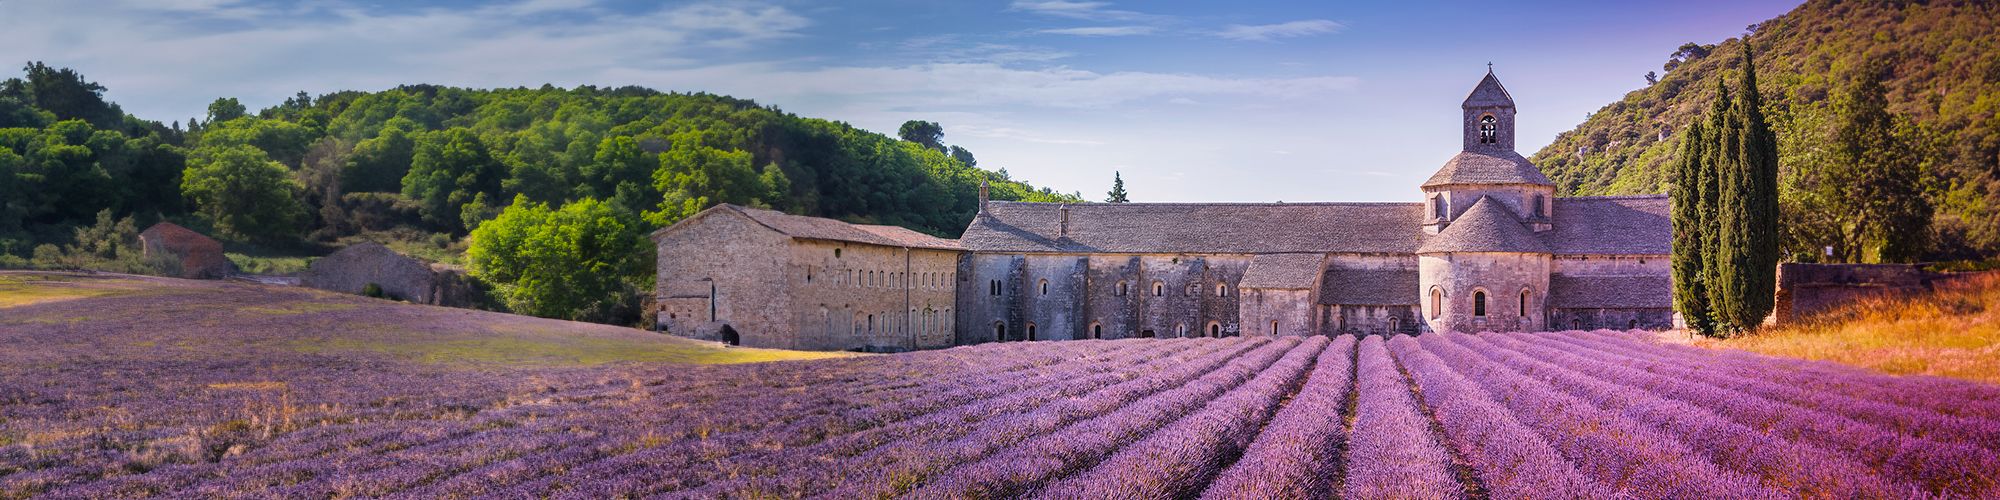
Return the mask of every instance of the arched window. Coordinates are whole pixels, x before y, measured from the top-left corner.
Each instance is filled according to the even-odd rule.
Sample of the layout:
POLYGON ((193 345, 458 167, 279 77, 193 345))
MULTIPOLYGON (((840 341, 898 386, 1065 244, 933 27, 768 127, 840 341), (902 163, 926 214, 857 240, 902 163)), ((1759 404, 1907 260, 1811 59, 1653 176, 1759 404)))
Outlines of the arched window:
POLYGON ((1033 323, 1028 323, 1026 332, 1028 341, 1033 341, 1037 340, 1037 325, 1033 323))
POLYGON ((1125 281, 1121 281, 1116 284, 1115 296, 1125 296, 1128 291, 1128 285, 1125 281))
POLYGON ((838 248, 834 248, 836 249, 833 249, 833 254, 836 258, 840 258, 842 255, 842 249, 838 248))
POLYGON ((1101 323, 1093 323, 1091 326, 1091 339, 1103 339, 1103 327, 1101 323))
POLYGON ((1633 330, 1637 328, 1637 323, 1636 319, 1634 320, 1629 320, 1627 330, 1633 330))
POLYGON ((1475 291, 1473 297, 1473 314, 1477 317, 1486 317, 1486 293, 1483 291, 1475 291))
POLYGON ((1216 322, 1210 322, 1208 325, 1208 337, 1217 338, 1221 337, 1220 323, 1216 322))
POLYGON ((1489 114, 1483 116, 1479 121, 1479 142, 1483 144, 1493 144, 1497 143, 1497 120, 1493 115, 1489 114))
POLYGON ((1228 289, 1228 285, 1223 283, 1218 283, 1216 286, 1216 295, 1219 297, 1227 297, 1229 294, 1228 289))
POLYGON ((1182 323, 1176 325, 1175 330, 1177 338, 1187 338, 1187 329, 1186 324, 1182 323))
POLYGON ((1388 318, 1388 329, 1390 333, 1396 333, 1400 332, 1400 318, 1392 316, 1388 318))
POLYGON ((1157 280, 1153 282, 1153 295, 1157 297, 1158 296, 1164 296, 1164 283, 1157 280))
POLYGON ((1443 195, 1432 196, 1432 211, 1434 219, 1444 219, 1448 217, 1448 212, 1446 203, 1446 199, 1443 195))
POLYGON ((1523 289, 1520 294, 1519 301, 1519 316, 1524 317, 1528 317, 1528 302, 1530 293, 1528 289, 1523 289))
POLYGON ((875 324, 875 315, 871 314, 867 316, 867 331, 870 333, 874 333, 876 329, 875 324))
POLYGON ((1271 336, 1275 336, 1278 334, 1278 330, 1279 322, 1275 320, 1270 322, 1269 333, 1271 336))
POLYGON ((1429 317, 1432 319, 1438 319, 1441 315, 1443 299, 1442 290, 1440 287, 1432 287, 1430 294, 1430 313, 1429 317))
POLYGON ((1582 329, 1580 320, 1573 319, 1571 322, 1571 330, 1580 330, 1582 329))
POLYGON ((1047 279, 1041 279, 1038 283, 1040 294, 1046 296, 1048 293, 1049 284, 1047 279))

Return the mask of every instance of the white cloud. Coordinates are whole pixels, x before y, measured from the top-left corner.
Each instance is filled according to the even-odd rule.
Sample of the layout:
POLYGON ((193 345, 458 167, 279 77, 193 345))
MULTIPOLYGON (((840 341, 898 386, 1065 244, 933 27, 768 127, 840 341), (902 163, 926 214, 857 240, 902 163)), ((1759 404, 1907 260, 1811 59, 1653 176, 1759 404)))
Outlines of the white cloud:
POLYGON ((1134 36, 1151 34, 1157 31, 1156 27, 1132 25, 1134 26, 1108 26, 1050 29, 1037 30, 1037 33, 1048 34, 1080 36, 1134 36))
POLYGON ((1048 108, 1093 109, 1172 96, 1197 95, 1247 96, 1278 99, 1308 98, 1353 88, 1359 80, 1351 77, 1237 78, 1172 73, 1132 72, 1103 73, 1064 67, 1024 69, 989 63, 941 63, 877 67, 830 67, 795 70, 771 63, 746 63, 698 68, 651 71, 613 70, 610 77, 671 89, 707 89, 768 100, 836 96, 854 103, 868 102, 880 106, 941 109, 960 109, 985 106, 1028 106, 1048 108))
POLYGON ((1216 34, 1223 38, 1246 41, 1266 41, 1281 38, 1299 37, 1335 33, 1343 29, 1344 25, 1330 20, 1314 19, 1262 25, 1229 25, 1216 34))
POLYGON ((952 126, 952 133, 977 137, 1014 140, 1042 144, 1067 145, 1082 145, 1093 146, 1106 144, 1102 141, 1087 139, 1073 138, 1051 137, 1031 131, 1010 127, 999 127, 975 125, 952 126))
POLYGON ((1110 9, 1108 2, 1055 0, 1016 0, 1010 5, 1009 10, 1028 12, 1036 14, 1074 19, 1095 20, 1135 20, 1158 19, 1165 17, 1124 10, 1110 9))

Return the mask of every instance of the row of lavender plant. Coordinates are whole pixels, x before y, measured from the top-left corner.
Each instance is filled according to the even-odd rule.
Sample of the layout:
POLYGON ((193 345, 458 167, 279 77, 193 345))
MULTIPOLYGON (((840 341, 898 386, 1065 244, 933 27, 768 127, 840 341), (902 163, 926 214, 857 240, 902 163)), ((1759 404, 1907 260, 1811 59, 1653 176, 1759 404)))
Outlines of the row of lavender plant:
MULTIPOLYGON (((1010 429, 1024 429, 1023 416, 1044 413, 1060 418, 1061 411, 1094 399, 1138 391, 1152 391, 1184 381, 1262 343, 1241 338, 1215 341, 1159 342, 1177 349, 1172 355, 1125 370, 1093 374, 973 405, 968 405, 864 433, 852 434, 753 463, 721 464, 715 468, 735 476, 730 480, 711 482, 689 491, 692 496, 799 496, 838 487, 856 487, 851 481, 882 481, 925 474, 950 461, 977 457, 964 455, 977 449, 966 444, 997 441, 972 434, 1006 424, 1010 429), (853 470, 879 471, 865 476, 852 475, 853 470)), ((641 457, 639 462, 595 464, 518 486, 509 494, 582 496, 619 491, 647 491, 674 484, 661 481, 641 457)))
POLYGON ((1086 409, 1082 419, 996 451, 980 459, 960 462, 913 490, 912 495, 925 498, 1010 497, 1025 495, 1048 481, 1102 460, 1120 447, 1144 437, 1153 431, 1252 379, 1300 345, 1298 337, 1287 337, 1273 341, 1189 382, 1139 398, 1102 401, 1086 409))
POLYGON ((1193 496, 1225 467, 1237 459, 1287 397, 1304 381, 1306 374, 1319 356, 1345 357, 1347 352, 1327 353, 1328 337, 1311 337, 1248 382, 1207 403, 1196 412, 1174 422, 1117 451, 1091 469, 1043 488, 1041 496, 1051 498, 1099 499, 1104 498, 1184 498, 1193 496))
POLYGON ((916 418, 902 419, 859 431, 830 436, 812 445, 777 447, 715 459, 695 469, 681 472, 664 481, 628 473, 621 481, 642 483, 646 491, 657 492, 704 486, 714 481, 732 478, 765 478, 806 472, 795 465, 805 463, 828 463, 890 443, 913 432, 945 425, 960 425, 982 412, 1030 401, 1045 402, 1060 396, 1077 394, 1155 369, 1173 359, 1213 352, 1219 345, 1205 346, 1161 343, 1133 355, 1109 359, 1078 358, 1050 370, 1047 377, 1022 377, 996 378, 983 383, 988 396, 931 408, 916 418))
POLYGON ((1991 451, 1962 444, 1946 443, 1904 436, 1879 427, 1837 415, 1792 406, 1725 389, 1606 363, 1599 363, 1579 354, 1526 342, 1533 336, 1494 333, 1489 338, 1494 345, 1574 369, 1609 382, 1635 387, 1665 398, 1687 402, 1775 436, 1826 450, 1845 453, 1896 482, 1915 484, 1932 493, 1962 496, 1977 496, 1994 492, 1996 476, 2000 476, 2000 463, 1991 451))
POLYGON ((1480 356, 1498 363, 1515 372, 1549 381, 1550 385, 1614 413, 1651 426, 1675 438, 1723 468, 1759 478, 1765 487, 1796 496, 1820 498, 1883 498, 1903 496, 1916 490, 1910 485, 1893 485, 1865 466, 1839 454, 1773 437, 1686 403, 1665 399, 1638 389, 1589 377, 1563 366, 1536 359, 1494 346, 1479 337, 1459 334, 1427 335, 1419 341, 1429 350, 1462 360, 1480 356))
POLYGON ((2000 420, 2000 387, 1941 377, 1887 375, 1852 366, 1832 362, 1770 357, 1731 349, 1709 349, 1658 342, 1651 332, 1597 331, 1603 338, 1634 342, 1650 347, 1653 351, 1684 355, 1705 365, 1765 378, 1777 383, 1795 386, 1802 389, 1846 394, 1927 409, 1949 415, 2000 420))
MULTIPOLYGON (((679 474, 655 476, 658 481, 677 484, 696 480, 703 465, 731 455, 816 442, 830 434, 862 430, 938 410, 1033 387, 1035 383, 1056 380, 1071 374, 1055 368, 1062 366, 1036 362, 1035 370, 1019 373, 1009 370, 994 374, 971 366, 967 372, 948 372, 959 367, 939 366, 921 387, 932 394, 913 393, 896 397, 858 398, 854 401, 799 400, 787 401, 762 399, 744 404, 731 404, 728 409, 703 406, 696 411, 723 411, 742 418, 760 418, 774 423, 759 430, 747 430, 674 441, 645 436, 580 440, 572 445, 481 467, 424 491, 428 494, 459 496, 479 495, 551 472, 605 467, 597 464, 617 461, 635 452, 672 462, 647 463, 679 474)), ((648 409, 649 401, 581 409, 577 413, 590 415, 593 428, 657 429, 674 423, 672 416, 648 409)), ((1041 350, 1073 361, 1080 358, 1115 363, 1122 359, 1141 360, 1162 354, 1153 346, 1131 349, 1112 344, 1041 350)), ((1011 357, 1008 351, 996 349, 988 357, 1011 357)), ((563 419, 551 425, 573 427, 581 424, 563 419)), ((1095 362, 1079 366, 1097 367, 1095 362)))
POLYGON ((1647 425, 1604 410, 1588 402, 1556 390, 1548 383, 1516 373, 1488 360, 1462 352, 1426 351, 1444 358, 1446 364, 1469 380, 1476 381, 1489 395, 1509 408, 1520 420, 1536 430, 1589 477, 1626 495, 1642 498, 1775 498, 1779 493, 1761 487, 1757 479, 1722 469, 1683 444, 1647 425))
POLYGON ((1464 457, 1488 494, 1498 498, 1610 498, 1614 493, 1602 484, 1586 477, 1546 441, 1521 422, 1509 411, 1492 400, 1484 391, 1448 367, 1446 361, 1406 339, 1397 339, 1388 344, 1395 358, 1403 364, 1421 391, 1422 402, 1432 410, 1451 447, 1464 457))
POLYGON ((1467 492, 1452 472, 1452 459, 1448 451, 1435 439, 1425 416, 1419 410, 1407 380, 1398 370, 1381 337, 1371 335, 1360 342, 1357 357, 1357 399, 1348 449, 1343 495, 1348 498, 1463 498, 1467 492))
MULTIPOLYGON (((612 412, 581 411, 572 407, 601 399, 593 397, 571 397, 577 401, 535 404, 482 413, 475 422, 439 422, 417 421, 389 426, 407 428, 388 439, 372 440, 365 446, 342 447, 340 454, 290 458, 294 460, 309 458, 318 468, 304 468, 289 462, 251 462, 247 464, 221 464, 217 470, 204 471, 197 469, 178 471, 182 477, 209 481, 202 490, 212 492, 226 484, 224 491, 251 492, 273 487, 309 495, 348 490, 356 477, 369 478, 376 474, 424 478, 423 483, 496 459, 548 448, 540 445, 533 450, 507 450, 500 445, 521 441, 508 434, 495 434, 485 429, 506 432, 519 421, 533 421, 534 416, 509 415, 511 410, 552 406, 563 409, 551 415, 549 425, 536 426, 569 441, 592 442, 562 428, 621 429, 601 422, 574 422, 567 426, 556 426, 558 417, 584 417, 612 412), (489 453, 474 455, 480 459, 464 463, 448 463, 434 455, 484 447, 491 448, 489 453), (229 481, 215 481, 227 469, 229 481)), ((991 366, 1008 370, 1037 368, 1063 359, 1061 350, 1043 350, 1040 359, 1016 362, 1008 356, 990 356, 991 366)), ((848 387, 833 386, 830 390, 850 389, 866 394, 875 386, 891 386, 906 390, 909 384, 890 373, 875 377, 849 377, 848 387)), ((782 375, 776 378, 761 376, 742 379, 763 386, 775 379, 809 388, 816 378, 782 375)), ((626 384, 621 388, 654 390, 667 384, 653 386, 626 384)), ((722 393, 735 387, 711 384, 704 388, 722 393)), ((878 366, 902 368, 906 363, 890 362, 878 366)), ((658 424, 625 429, 644 428, 658 432, 658 424)), ((171 486, 184 487, 192 481, 175 481, 171 486)), ((784 394, 766 387, 760 394, 784 394)), ((368 481, 372 484, 399 484, 394 481, 368 481)), ((760 366, 757 371, 769 373, 774 370, 760 366)), ((830 379, 823 371, 816 380, 830 379)), ((614 412, 620 416, 634 413, 614 412)), ((701 387, 697 382, 685 385, 701 387)))
POLYGON ((1318 358, 1309 378, 1296 394, 1252 441, 1239 460, 1218 475, 1202 494, 1203 499, 1324 498, 1333 496, 1336 486, 1324 469, 1339 464, 1337 458, 1346 438, 1343 419, 1349 412, 1345 407, 1352 389, 1355 336, 1341 336, 1331 343, 1318 358))
POLYGON ((1812 391, 1775 383, 1758 378, 1695 369, 1623 349, 1606 347, 1587 340, 1563 336, 1543 336, 1542 340, 1559 342, 1572 349, 1628 366, 1666 375, 1677 376, 1791 405, 1833 413, 1884 427, 1903 434, 1946 442, 1965 443, 2000 451, 2000 421, 1944 415, 1931 411, 1822 391, 1812 391))

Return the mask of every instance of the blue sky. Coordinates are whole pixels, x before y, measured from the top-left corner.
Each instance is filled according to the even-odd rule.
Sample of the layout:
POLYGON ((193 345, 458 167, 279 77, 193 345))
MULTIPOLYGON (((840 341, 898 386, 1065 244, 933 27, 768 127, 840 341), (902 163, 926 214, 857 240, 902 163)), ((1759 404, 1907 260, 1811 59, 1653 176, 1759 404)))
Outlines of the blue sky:
POLYGON ((940 121, 948 142, 974 151, 984 168, 1005 168, 1018 179, 1099 199, 1120 170, 1135 201, 1404 201, 1416 198, 1418 184, 1459 149, 1457 105, 1491 63, 1518 102, 1522 154, 1531 154, 1592 111, 1634 89, 1683 41, 1717 42, 1796 6, 1797 1, 1604 2, 1165 2, 1026 0, 975 2, 882 0, 864 2, 553 0, 474 2, 171 0, 0 0, 0 64, 40 61, 75 68, 111 89, 107 96, 138 116, 165 121, 198 116, 215 97, 237 97, 256 110, 298 92, 383 89, 411 82, 477 87, 624 85, 727 94, 891 134, 906 119, 940 121))

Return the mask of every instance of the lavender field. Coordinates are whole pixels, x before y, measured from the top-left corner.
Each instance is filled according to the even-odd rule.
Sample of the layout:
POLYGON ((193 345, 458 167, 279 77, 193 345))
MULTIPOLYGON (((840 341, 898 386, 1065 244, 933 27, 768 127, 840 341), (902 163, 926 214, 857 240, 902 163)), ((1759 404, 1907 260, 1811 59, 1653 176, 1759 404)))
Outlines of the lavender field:
MULTIPOLYGON (((412 497, 916 498, 1522 498, 2000 497, 2000 387, 1933 378, 1887 377, 1836 365, 1654 343, 1646 334, 1603 331, 1513 334, 1039 342, 993 344, 911 354, 723 365, 657 357, 617 358, 571 344, 639 340, 511 317, 252 287, 188 290, 142 288, 0 309, 0 497, 94 498, 160 496, 216 498, 412 497), (476 354, 493 343, 577 354, 513 357, 476 354), (548 328, 527 337, 511 329, 548 328)), ((613 350, 649 352, 642 342, 613 350)))

